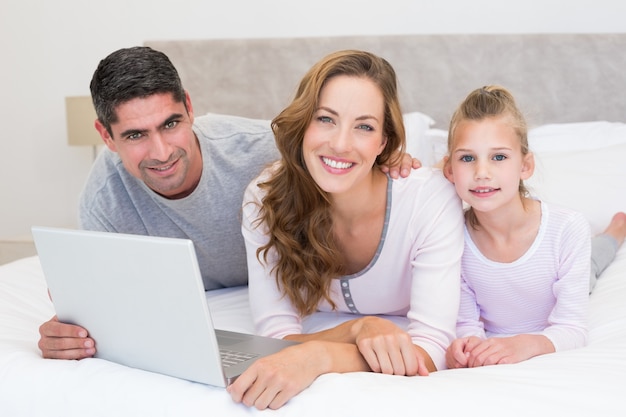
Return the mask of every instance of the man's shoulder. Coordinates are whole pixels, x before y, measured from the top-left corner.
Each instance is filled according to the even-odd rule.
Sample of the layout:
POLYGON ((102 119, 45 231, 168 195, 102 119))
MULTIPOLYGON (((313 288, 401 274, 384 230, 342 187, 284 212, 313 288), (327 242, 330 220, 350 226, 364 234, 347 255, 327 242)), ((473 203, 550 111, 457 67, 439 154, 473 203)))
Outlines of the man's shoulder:
POLYGON ((234 137, 248 136, 273 137, 269 120, 247 118, 239 116, 210 113, 196 117, 194 121, 194 128, 199 135, 206 139, 215 140, 226 139, 234 137))
POLYGON ((98 203, 101 198, 107 199, 118 198, 122 196, 128 196, 129 192, 128 188, 140 188, 140 186, 126 170, 118 154, 106 148, 101 151, 93 165, 81 194, 81 206, 92 206, 98 203))

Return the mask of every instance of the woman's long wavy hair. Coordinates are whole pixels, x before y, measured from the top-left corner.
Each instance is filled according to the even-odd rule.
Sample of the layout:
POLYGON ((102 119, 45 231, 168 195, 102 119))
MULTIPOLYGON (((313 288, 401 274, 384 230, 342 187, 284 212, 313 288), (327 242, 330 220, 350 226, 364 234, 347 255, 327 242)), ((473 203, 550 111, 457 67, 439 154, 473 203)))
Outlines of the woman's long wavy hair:
MULTIPOLYGON (((480 121, 489 118, 507 117, 507 121, 514 130, 519 139, 523 157, 529 153, 528 132, 527 124, 524 116, 518 107, 513 96, 506 88, 496 85, 489 85, 472 91, 459 106, 452 117, 448 134, 448 150, 450 153, 454 149, 457 126, 463 121, 467 120, 480 121)), ((479 222, 471 206, 465 213, 466 219, 469 225, 475 229, 479 227, 479 222)), ((529 191, 521 179, 518 188, 522 201, 529 195, 529 191)))
POLYGON ((264 224, 268 229, 269 242, 257 250, 257 258, 267 263, 269 251, 275 251, 276 263, 272 271, 284 296, 288 297, 299 313, 303 316, 313 313, 322 300, 329 302, 332 307, 336 308, 330 297, 330 285, 332 279, 345 275, 343 257, 334 238, 329 196, 315 182, 307 170, 303 156, 303 141, 305 133, 319 105, 320 92, 331 78, 342 75, 369 79, 379 87, 385 104, 384 111, 383 136, 387 141, 385 148, 376 160, 376 164, 395 164, 405 150, 405 133, 400 105, 397 93, 397 83, 395 71, 386 60, 368 52, 355 50, 346 50, 332 53, 313 66, 301 80, 294 99, 272 122, 272 127, 282 160, 277 169, 267 181, 258 185, 267 192, 261 202, 258 224, 264 224))

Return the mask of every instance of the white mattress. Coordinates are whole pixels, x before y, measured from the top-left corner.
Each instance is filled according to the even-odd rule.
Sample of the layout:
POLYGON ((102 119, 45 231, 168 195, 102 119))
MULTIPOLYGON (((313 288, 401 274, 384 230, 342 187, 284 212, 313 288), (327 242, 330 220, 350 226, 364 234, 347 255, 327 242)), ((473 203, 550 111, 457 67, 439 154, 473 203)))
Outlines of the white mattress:
MULTIPOLYGON (((98 359, 72 361, 43 359, 37 346, 39 325, 54 314, 37 257, 26 258, 0 267, 0 416, 167 416, 245 416, 252 415, 327 416, 386 415, 412 414, 417 416, 456 415, 571 415, 626 416, 626 398, 624 394, 626 371, 626 250, 623 246, 614 263, 606 270, 590 299, 590 343, 585 348, 537 357, 519 364, 436 372, 427 377, 388 376, 370 373, 330 374, 321 376, 309 387, 280 410, 262 412, 233 403, 226 390, 126 367, 98 359)), ((253 332, 245 287, 208 292, 207 297, 218 328, 253 332)), ((319 329, 336 323, 346 316, 318 313, 307 321, 307 329, 319 329)))

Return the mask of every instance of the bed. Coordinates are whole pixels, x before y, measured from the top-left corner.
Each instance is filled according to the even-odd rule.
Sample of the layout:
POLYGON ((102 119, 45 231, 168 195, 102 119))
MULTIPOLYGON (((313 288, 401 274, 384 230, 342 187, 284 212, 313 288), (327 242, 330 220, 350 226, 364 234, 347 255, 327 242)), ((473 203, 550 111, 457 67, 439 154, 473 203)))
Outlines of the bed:
MULTIPOLYGON (((299 79, 310 65, 331 50, 350 48, 366 49, 386 57, 397 69, 411 152, 428 165, 435 163, 445 149, 446 126, 454 106, 472 89, 487 84, 504 84, 515 94, 531 125, 530 142, 537 159, 537 171, 528 185, 538 197, 582 211, 596 233, 602 230, 615 212, 626 210, 626 39, 626 34, 540 34, 532 35, 421 35, 320 38, 151 41, 145 43, 167 53, 179 70, 194 103, 195 113, 233 114, 245 117, 269 119, 289 101, 299 79)), ((622 247, 590 296, 589 322, 590 340, 586 348, 536 357, 520 364, 435 372, 427 377, 401 377, 369 373, 325 374, 280 410, 262 412, 233 403, 225 390, 127 367, 99 359, 64 361, 42 359, 37 346, 39 325, 54 314, 37 255, 0 266, 0 416, 209 416, 287 415, 292 416, 423 415, 585 415, 626 416, 625 382, 626 370, 626 246, 622 247)), ((253 332, 245 286, 206 293, 217 328, 253 332)), ((307 319, 306 328, 314 331, 341 322, 347 315, 319 313, 307 319)))

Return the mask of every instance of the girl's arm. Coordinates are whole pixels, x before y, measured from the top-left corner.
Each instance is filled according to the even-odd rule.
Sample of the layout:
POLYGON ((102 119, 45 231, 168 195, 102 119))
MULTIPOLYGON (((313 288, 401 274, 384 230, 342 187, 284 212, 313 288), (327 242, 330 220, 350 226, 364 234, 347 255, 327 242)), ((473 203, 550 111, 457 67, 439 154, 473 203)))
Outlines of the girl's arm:
POLYGON ((483 322, 480 319, 480 311, 474 290, 472 289, 471 284, 467 282, 465 275, 461 272, 461 296, 459 312, 457 320, 457 338, 464 338, 474 336, 482 339, 486 338, 483 322))
POLYGON ((590 226, 582 214, 576 212, 567 224, 563 225, 559 245, 559 275, 553 286, 553 292, 556 299, 556 303, 548 318, 548 327, 542 332, 553 344, 556 351, 577 348, 585 346, 587 341, 587 325, 590 260, 591 254, 591 239, 590 226))
MULTIPOLYGON (((559 223, 560 227, 557 239, 558 250, 554 254, 559 258, 554 260, 558 265, 557 276, 552 287, 555 303, 547 320, 548 326, 539 334, 520 334, 515 336, 490 338, 467 350, 468 367, 519 362, 535 356, 562 350, 585 346, 587 334, 588 283, 590 266, 590 236, 589 225, 581 214, 573 213, 564 221, 559 223)), ((556 211, 551 211, 550 215, 561 215, 556 211)))

